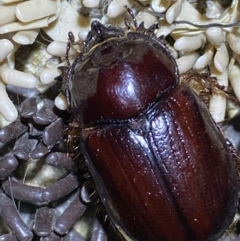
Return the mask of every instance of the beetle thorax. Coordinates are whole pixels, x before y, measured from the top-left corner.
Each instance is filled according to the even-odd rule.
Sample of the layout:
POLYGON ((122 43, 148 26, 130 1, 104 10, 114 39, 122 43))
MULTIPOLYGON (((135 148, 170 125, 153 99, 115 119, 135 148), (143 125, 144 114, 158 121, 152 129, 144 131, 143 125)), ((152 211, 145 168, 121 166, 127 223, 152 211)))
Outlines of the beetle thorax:
POLYGON ((159 97, 173 88, 178 84, 178 78, 176 78, 176 66, 171 56, 167 55, 163 46, 152 41, 146 45, 147 37, 135 39, 127 39, 119 41, 114 40, 98 46, 85 57, 83 61, 79 62, 74 65, 74 74, 71 80, 74 87, 70 90, 72 98, 72 106, 76 111, 77 117, 81 123, 86 124, 98 123, 104 121, 124 120, 135 116, 143 112, 156 101, 159 97))

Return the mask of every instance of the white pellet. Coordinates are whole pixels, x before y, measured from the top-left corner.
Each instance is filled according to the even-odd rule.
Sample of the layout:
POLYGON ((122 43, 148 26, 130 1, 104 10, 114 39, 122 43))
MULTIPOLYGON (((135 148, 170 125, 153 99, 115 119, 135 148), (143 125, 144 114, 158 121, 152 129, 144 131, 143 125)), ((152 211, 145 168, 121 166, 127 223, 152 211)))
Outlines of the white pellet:
POLYGON ((7 65, 4 65, 4 66, 0 68, 0 76, 5 83, 20 87, 29 88, 35 88, 38 80, 34 75, 27 73, 22 72, 14 69, 9 68, 7 65))
POLYGON ((206 41, 206 38, 204 34, 197 34, 199 35, 191 36, 185 36, 180 38, 175 42, 174 47, 175 49, 179 51, 190 52, 198 49, 203 46, 206 41))
POLYGON ((197 70, 200 70, 206 67, 212 59, 214 54, 214 46, 209 43, 207 43, 205 50, 203 55, 199 57, 195 64, 193 68, 197 70))
POLYGON ((166 36, 169 35, 173 30, 174 32, 175 26, 176 25, 172 24, 169 26, 160 26, 160 29, 156 32, 156 36, 158 37, 162 36, 166 36))
POLYGON ((78 37, 80 41, 85 41, 88 35, 90 30, 88 29, 82 29, 84 30, 80 30, 78 33, 78 37))
MULTIPOLYGON (((224 92, 221 93, 220 89, 218 94, 213 92, 213 93, 210 99, 209 106, 209 111, 216 123, 220 123, 221 122, 225 119, 226 109, 227 100, 226 95, 224 92)), ((212 64, 210 67, 211 73, 213 77, 214 75, 217 79, 218 84, 221 86, 225 86, 227 90, 228 82, 228 74, 226 69, 224 72, 220 72, 216 70, 215 66, 212 64)))
POLYGON ((223 42, 217 49, 217 51, 214 57, 214 64, 216 69, 220 72, 226 71, 225 70, 229 62, 228 50, 227 49, 225 44, 223 42))
POLYGON ((227 40, 229 44, 230 47, 234 53, 239 54, 240 54, 240 38, 235 36, 234 34, 230 33, 227 36, 227 40))
POLYGON ((220 46, 219 45, 224 42, 224 35, 222 29, 217 27, 211 27, 206 30, 206 35, 208 42, 210 42, 212 45, 216 46, 220 46))
POLYGON ((13 46, 12 42, 7 39, 0 39, 0 50, 1 48, 0 55, 0 62, 2 62, 13 49, 14 46, 13 46))
POLYGON ((235 64, 233 65, 229 68, 228 75, 229 73, 229 79, 234 92, 238 100, 240 101, 240 83, 239 85, 240 81, 240 69, 239 65, 235 64))
POLYGON ((181 57, 176 60, 179 70, 179 74, 184 73, 191 69, 194 65, 196 61, 199 56, 199 54, 195 52, 190 52, 181 57))
POLYGON ((16 19, 15 13, 16 5, 9 5, 7 6, 0 6, 0 26, 2 26, 9 23, 14 22, 16 19))
POLYGON ((40 1, 25 1, 17 5, 16 10, 16 17, 17 17, 19 21, 26 23, 26 22, 30 22, 34 20, 39 19, 55 14, 57 11, 57 1, 42 0, 40 1))
POLYGON ((47 84, 46 85, 54 82, 55 81, 54 78, 60 75, 61 75, 61 71, 55 67, 53 68, 48 68, 47 70, 47 68, 41 71, 40 76, 40 80, 43 84, 47 84))
POLYGON ((212 117, 216 123, 220 123, 220 122, 224 121, 226 112, 226 97, 225 97, 222 95, 212 94, 212 95, 209 102, 209 111, 212 117))
POLYGON ((54 40, 60 41, 67 42, 68 38, 68 32, 70 31, 74 34, 75 38, 78 35, 79 31, 87 29, 90 30, 91 18, 86 17, 76 11, 76 9, 67 1, 62 1, 60 5, 60 12, 58 17, 55 21, 54 24, 49 25, 48 27, 44 28, 44 31, 54 40))
POLYGON ((15 42, 22 45, 26 45, 33 44, 39 32, 39 30, 30 30, 26 31, 20 31, 15 34, 12 38, 15 42))
POLYGON ((170 24, 172 24, 176 19, 179 15, 181 11, 182 7, 182 0, 177 0, 177 1, 173 3, 167 11, 166 14, 166 21, 170 24))
POLYGON ((68 108, 69 106, 68 105, 66 97, 61 92, 55 99, 55 105, 58 109, 63 110, 69 109, 68 108))
MULTIPOLYGON (((55 56, 64 57, 66 53, 67 46, 67 42, 55 41, 53 41, 47 48, 47 52, 52 55, 55 56)), ((69 52, 69 56, 76 55, 77 53, 77 51, 73 48, 71 47, 69 52)))
POLYGON ((149 28, 151 26, 155 23, 157 22, 157 18, 151 14, 147 12, 141 11, 141 13, 140 11, 136 17, 137 22, 140 24, 141 22, 145 22, 144 23, 145 28, 149 28))
POLYGON ((49 21, 48 18, 43 18, 45 19, 41 19, 34 21, 33 21, 27 24, 27 27, 26 25, 21 23, 22 22, 13 22, 0 27, 0 34, 10 33, 13 32, 29 29, 36 29, 45 27, 49 25, 49 21))
POLYGON ((88 8, 94 8, 98 6, 100 2, 100 0, 83 0, 83 5, 88 8))
POLYGON ((162 13, 166 11, 168 9, 172 2, 168 0, 152 0, 150 4, 151 4, 152 9, 156 12, 162 13))
POLYGON ((126 4, 130 9, 132 5, 128 0, 124 0, 120 1, 118 0, 114 0, 112 1, 111 1, 108 7, 107 14, 108 17, 111 18, 115 18, 120 15, 125 13, 126 11, 124 7, 126 4))
POLYGON ((16 120, 18 116, 18 113, 16 108, 12 102, 9 98, 6 91, 5 85, 0 81, 0 112, 7 121, 12 122, 16 120))

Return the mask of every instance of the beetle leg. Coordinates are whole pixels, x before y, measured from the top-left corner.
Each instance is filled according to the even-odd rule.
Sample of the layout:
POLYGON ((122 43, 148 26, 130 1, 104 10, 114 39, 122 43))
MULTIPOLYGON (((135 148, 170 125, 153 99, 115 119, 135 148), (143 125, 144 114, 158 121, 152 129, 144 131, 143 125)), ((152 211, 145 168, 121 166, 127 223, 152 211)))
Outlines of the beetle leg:
MULTIPOLYGON (((91 25, 91 29, 95 31, 94 32, 98 35, 97 36, 100 40, 101 43, 104 39, 103 34, 104 29, 103 31, 104 28, 102 24, 101 24, 97 21, 93 21, 91 25)), ((94 36, 91 36, 91 38, 94 38, 94 36)))
POLYGON ((209 73, 201 73, 190 71, 189 72, 181 74, 180 78, 182 83, 183 82, 189 84, 194 91, 198 94, 205 103, 206 103, 207 98, 209 102, 209 99, 212 94, 225 95, 230 99, 235 102, 237 102, 236 98, 234 98, 232 94, 226 90, 225 86, 218 84, 216 77, 212 76, 211 77, 209 73))
MULTIPOLYGON (((138 27, 138 26, 135 16, 130 8, 128 8, 125 4, 124 8, 126 9, 126 12, 130 17, 133 22, 135 29, 139 28, 138 27)), ((128 29, 130 29, 130 24, 127 18, 127 14, 124 19, 125 24, 128 29)))
MULTIPOLYGON (((62 85, 61 90, 60 92, 64 94, 67 100, 68 107, 69 105, 70 107, 71 100, 69 90, 69 88, 67 88, 68 83, 67 79, 68 81, 68 72, 69 72, 71 68, 68 67, 70 66, 61 66, 57 68, 62 72, 61 75, 58 76, 54 78, 54 80, 61 81, 62 81, 62 85)), ((67 63, 70 64, 70 63, 71 62, 67 63)), ((66 55, 67 57, 67 54, 66 55)))
POLYGON ((0 130, 0 142, 5 143, 9 142, 10 140, 14 139, 27 131, 27 127, 24 124, 19 121, 21 120, 16 120, 16 121, 6 126, 0 130))
POLYGON ((65 94, 67 101, 69 107, 71 103, 71 97, 70 93, 69 88, 65 88, 65 94))
POLYGON ((75 41, 74 40, 74 36, 72 32, 69 32, 68 35, 69 39, 68 37, 68 41, 65 55, 66 62, 69 67, 71 66, 68 55, 69 55, 70 47, 71 47, 70 43, 74 43, 75 41))

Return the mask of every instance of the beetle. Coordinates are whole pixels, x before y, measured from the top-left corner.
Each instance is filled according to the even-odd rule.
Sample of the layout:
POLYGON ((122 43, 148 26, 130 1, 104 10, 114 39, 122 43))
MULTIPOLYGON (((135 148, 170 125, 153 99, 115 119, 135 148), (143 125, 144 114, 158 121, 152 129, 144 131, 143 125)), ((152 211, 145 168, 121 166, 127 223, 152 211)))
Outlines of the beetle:
POLYGON ((195 240, 208 241, 217 240, 231 224, 237 207, 238 199, 238 185, 236 168, 232 158, 232 154, 222 134, 210 115, 205 105, 187 84, 180 80, 178 67, 163 38, 158 38, 154 35, 155 25, 145 30, 143 23, 134 31, 126 32, 122 29, 104 25, 97 21, 93 21, 82 51, 72 64, 67 73, 67 89, 72 114, 80 126, 79 138, 81 151, 84 155, 86 164, 95 182, 97 191, 111 221, 126 240, 149 241, 191 241, 195 240))

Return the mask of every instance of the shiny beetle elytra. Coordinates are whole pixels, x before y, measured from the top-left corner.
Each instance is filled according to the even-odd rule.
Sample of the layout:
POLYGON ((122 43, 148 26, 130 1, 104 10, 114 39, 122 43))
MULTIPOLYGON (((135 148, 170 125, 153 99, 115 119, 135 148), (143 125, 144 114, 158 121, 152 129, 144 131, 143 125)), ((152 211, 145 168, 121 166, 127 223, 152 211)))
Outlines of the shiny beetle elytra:
POLYGON ((99 21, 94 21, 82 52, 73 63, 67 72, 67 88, 70 97, 71 111, 81 128, 80 136, 81 150, 85 157, 86 163, 95 182, 98 193, 110 219, 126 240, 151 241, 211 241, 216 240, 221 236, 231 223, 236 210, 238 199, 237 174, 232 157, 225 140, 214 122, 205 106, 188 85, 180 81, 177 64, 163 41, 154 35, 154 27, 145 30, 142 23, 135 32, 125 33, 122 29, 102 25, 99 21))

